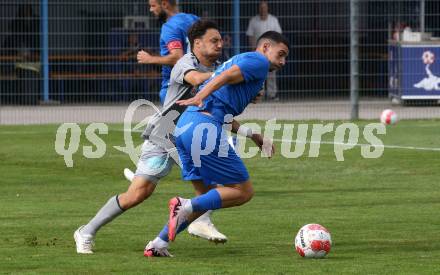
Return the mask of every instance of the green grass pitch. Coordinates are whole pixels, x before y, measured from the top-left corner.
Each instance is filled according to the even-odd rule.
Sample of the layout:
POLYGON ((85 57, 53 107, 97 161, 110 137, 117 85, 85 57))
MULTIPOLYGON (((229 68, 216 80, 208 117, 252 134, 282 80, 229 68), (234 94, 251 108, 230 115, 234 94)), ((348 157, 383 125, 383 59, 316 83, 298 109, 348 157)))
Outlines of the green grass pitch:
MULTIPOLYGON (((132 273, 155 274, 160 273, 219 274, 437 274, 440 270, 440 152, 387 148, 380 159, 363 159, 359 146, 345 153, 345 161, 337 163, 332 145, 322 144, 319 157, 311 159, 305 155, 296 159, 286 159, 278 155, 270 160, 258 157, 245 160, 256 190, 256 196, 245 206, 217 211, 213 218, 217 227, 230 238, 226 245, 215 245, 182 233, 170 247, 176 258, 161 258, 147 259, 143 257, 143 246, 156 235, 166 220, 168 199, 178 194, 187 197, 193 196, 191 186, 180 180, 179 169, 175 168, 170 176, 163 180, 153 196, 138 207, 132 209, 102 229, 96 237, 95 255, 76 255, 72 234, 75 229, 89 220, 110 196, 125 191, 128 184, 121 174, 124 167, 135 168, 127 156, 112 147, 124 144, 120 125, 110 125, 109 135, 101 135, 107 144, 106 155, 100 159, 87 159, 82 156, 82 146, 75 155, 73 168, 66 168, 64 161, 54 150, 55 133, 58 125, 39 126, 0 126, 0 273, 40 273, 49 274, 72 273, 123 274, 132 273), (322 260, 304 260, 295 253, 293 242, 297 231, 305 223, 320 223, 332 232, 333 246, 329 256, 322 260)), ((387 134, 380 137, 386 144, 440 148, 440 121, 403 121, 387 130, 387 134)), ((84 125, 80 145, 90 145, 84 136, 84 125)), ((332 134, 323 139, 332 141, 332 134)), ((362 125, 368 122, 357 122, 362 125)))

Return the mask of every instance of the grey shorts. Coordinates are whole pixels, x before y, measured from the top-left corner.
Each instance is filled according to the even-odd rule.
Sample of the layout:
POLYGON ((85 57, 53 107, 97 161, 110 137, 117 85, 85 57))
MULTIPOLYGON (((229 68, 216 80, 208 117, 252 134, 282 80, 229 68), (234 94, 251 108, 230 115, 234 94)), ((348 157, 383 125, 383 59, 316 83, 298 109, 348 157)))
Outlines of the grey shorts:
POLYGON ((159 180, 167 175, 171 172, 174 161, 172 157, 162 148, 146 140, 143 144, 141 151, 141 155, 137 164, 137 168, 135 174, 137 176, 142 177, 156 184, 160 181, 159 180))

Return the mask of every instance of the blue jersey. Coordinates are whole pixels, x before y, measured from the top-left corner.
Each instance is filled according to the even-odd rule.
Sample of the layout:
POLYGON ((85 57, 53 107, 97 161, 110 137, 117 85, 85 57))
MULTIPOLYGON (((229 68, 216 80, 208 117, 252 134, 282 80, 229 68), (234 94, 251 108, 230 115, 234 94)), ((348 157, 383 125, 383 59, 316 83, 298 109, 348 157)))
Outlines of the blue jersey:
POLYGON ((265 56, 258 52, 247 52, 235 56, 222 64, 215 72, 211 78, 206 81, 200 88, 200 90, 210 81, 216 76, 235 65, 239 67, 244 80, 243 82, 236 84, 228 84, 215 91, 205 99, 202 107, 192 106, 188 107, 187 111, 196 111, 203 110, 211 113, 216 120, 222 123, 224 122, 224 116, 230 114, 234 117, 242 113, 247 106, 258 94, 262 89, 268 73, 270 65, 269 61, 265 56))
MULTIPOLYGON (((165 56, 169 54, 171 49, 182 48, 185 55, 186 54, 189 43, 187 36, 187 32, 190 26, 200 18, 195 15, 183 13, 178 13, 168 19, 166 23, 163 24, 161 28, 160 41, 160 55, 165 56)), ((164 64, 162 67, 162 88, 169 81, 172 67, 164 64)))

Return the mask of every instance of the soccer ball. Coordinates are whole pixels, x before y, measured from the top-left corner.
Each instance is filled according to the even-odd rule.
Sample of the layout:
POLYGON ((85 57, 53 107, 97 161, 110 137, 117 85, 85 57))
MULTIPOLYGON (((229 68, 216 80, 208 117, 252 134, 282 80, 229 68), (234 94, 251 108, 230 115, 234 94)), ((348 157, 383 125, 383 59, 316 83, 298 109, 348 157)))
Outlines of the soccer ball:
POLYGON ((381 124, 382 123, 386 125, 395 124, 397 121, 397 115, 393 110, 387 109, 383 111, 380 117, 381 124))
POLYGON ((307 224, 302 227, 297 234, 295 240, 295 248, 299 255, 305 258, 322 258, 326 256, 330 251, 332 242, 330 232, 324 227, 318 224, 307 224))
POLYGON ((423 63, 427 65, 429 64, 433 64, 435 60, 435 54, 430 51, 425 51, 422 56, 423 63))

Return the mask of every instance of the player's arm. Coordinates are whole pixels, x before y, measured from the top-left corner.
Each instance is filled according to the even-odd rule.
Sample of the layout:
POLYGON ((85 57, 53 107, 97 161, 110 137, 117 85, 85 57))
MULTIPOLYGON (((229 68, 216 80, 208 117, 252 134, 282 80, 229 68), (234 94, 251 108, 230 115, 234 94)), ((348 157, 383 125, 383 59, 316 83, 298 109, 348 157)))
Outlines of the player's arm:
POLYGON ((201 107, 203 104, 203 100, 216 90, 227 84, 236 84, 244 81, 244 78, 239 67, 237 65, 233 65, 232 67, 224 71, 219 75, 213 79, 201 90, 192 98, 186 100, 182 100, 175 102, 181 105, 186 106, 193 105, 201 107))
POLYGON ((152 55, 147 52, 142 50, 138 52, 137 57, 138 63, 145 64, 152 64, 167 65, 174 66, 179 59, 183 56, 183 49, 179 48, 174 48, 176 49, 171 49, 169 54, 165 56, 156 56, 152 55))
POLYGON ((235 133, 239 135, 244 136, 250 138, 270 159, 275 153, 275 148, 273 143, 272 140, 263 137, 261 134, 253 132, 251 128, 244 126, 240 125, 240 123, 234 119, 231 124, 232 124, 232 127, 231 132, 235 133))
POLYGON ((197 86, 201 84, 212 76, 212 72, 205 72, 205 73, 194 70, 191 70, 186 73, 185 72, 184 81, 192 86, 197 86))

